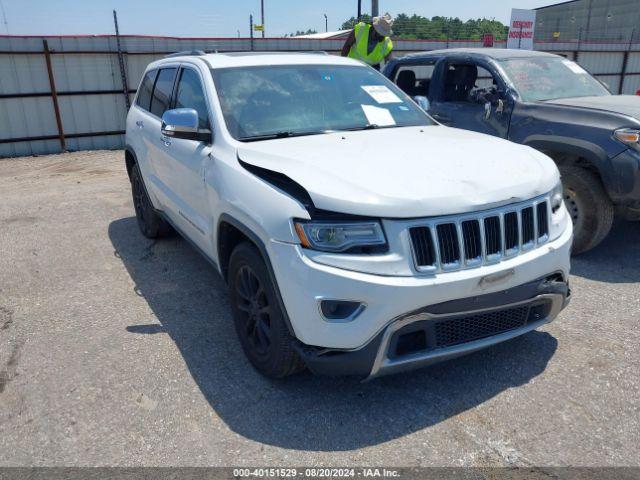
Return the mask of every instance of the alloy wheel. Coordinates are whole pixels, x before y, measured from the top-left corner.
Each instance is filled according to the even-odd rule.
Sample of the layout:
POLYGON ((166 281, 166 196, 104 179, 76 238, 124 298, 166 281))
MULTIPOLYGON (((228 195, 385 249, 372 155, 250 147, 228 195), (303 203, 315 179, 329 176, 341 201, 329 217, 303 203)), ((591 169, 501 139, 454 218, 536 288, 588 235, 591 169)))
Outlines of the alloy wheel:
POLYGON ((251 345, 256 355, 260 357, 264 357, 268 356, 271 343, 271 311, 264 287, 256 274, 250 266, 244 265, 239 269, 235 279, 236 301, 236 305, 241 314, 243 322, 243 333, 251 345))

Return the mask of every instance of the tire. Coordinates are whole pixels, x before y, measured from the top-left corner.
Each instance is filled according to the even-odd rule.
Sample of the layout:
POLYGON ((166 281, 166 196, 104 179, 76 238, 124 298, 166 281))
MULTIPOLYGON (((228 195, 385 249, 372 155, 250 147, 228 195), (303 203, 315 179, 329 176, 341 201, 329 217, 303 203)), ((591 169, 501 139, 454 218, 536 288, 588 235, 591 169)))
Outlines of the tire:
POLYGON ((228 280, 230 301, 236 331, 245 354, 257 371, 270 378, 281 378, 303 370, 305 365, 293 347, 294 339, 289 332, 274 286, 262 257, 256 248, 248 243, 242 243, 233 250, 229 263, 228 280))
POLYGON ((606 192, 600 179, 595 173, 580 167, 572 166, 561 166, 560 170, 564 189, 564 201, 573 221, 574 229, 574 238, 572 250, 573 255, 583 253, 595 247, 606 237, 611 229, 614 217, 614 207, 606 192))
POLYGON ((153 206, 148 195, 141 173, 137 164, 134 164, 131 175, 132 195, 138 225, 141 232, 144 236, 150 239, 155 239, 166 235, 171 232, 171 228, 167 223, 156 211, 153 206))

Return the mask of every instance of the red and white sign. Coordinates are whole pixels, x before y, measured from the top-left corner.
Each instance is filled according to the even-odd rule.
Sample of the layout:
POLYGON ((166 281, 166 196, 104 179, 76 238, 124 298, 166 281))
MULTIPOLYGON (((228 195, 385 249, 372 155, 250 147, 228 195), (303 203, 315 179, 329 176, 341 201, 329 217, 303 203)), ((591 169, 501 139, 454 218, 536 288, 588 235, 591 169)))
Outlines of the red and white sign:
POLYGON ((535 28, 536 10, 512 9, 511 19, 507 43, 507 48, 512 49, 519 49, 532 50, 533 46, 534 32, 535 28))

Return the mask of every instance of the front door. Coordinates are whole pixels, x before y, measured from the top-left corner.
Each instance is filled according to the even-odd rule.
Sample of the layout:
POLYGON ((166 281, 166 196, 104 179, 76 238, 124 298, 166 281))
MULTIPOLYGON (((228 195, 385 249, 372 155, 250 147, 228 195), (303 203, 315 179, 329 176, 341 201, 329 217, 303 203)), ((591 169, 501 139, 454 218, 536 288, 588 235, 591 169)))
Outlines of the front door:
MULTIPOLYGON (((211 142, 173 138, 165 138, 165 148, 171 160, 170 175, 166 181, 175 197, 176 208, 174 221, 186 232, 193 241, 206 251, 209 251, 211 238, 211 224, 204 183, 204 170, 210 160, 211 142)), ((172 108, 190 108, 197 111, 199 119, 199 130, 211 132, 211 119, 200 73, 195 66, 184 65, 179 69, 172 108)))
POLYGON ((430 91, 430 106, 429 113, 439 122, 449 126, 478 132, 500 137, 507 138, 513 103, 505 94, 506 89, 498 75, 492 72, 490 66, 466 59, 460 61, 443 58, 436 68, 438 72, 437 78, 438 86, 432 85, 430 91))

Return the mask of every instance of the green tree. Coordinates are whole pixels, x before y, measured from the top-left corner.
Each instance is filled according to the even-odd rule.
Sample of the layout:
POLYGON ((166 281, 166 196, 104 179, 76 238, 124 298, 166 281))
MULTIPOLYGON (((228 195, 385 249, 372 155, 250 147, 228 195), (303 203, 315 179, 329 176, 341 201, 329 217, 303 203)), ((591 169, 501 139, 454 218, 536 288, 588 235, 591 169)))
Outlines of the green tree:
MULTIPOLYGON (((493 19, 471 19, 465 22, 458 18, 435 16, 430 19, 415 14, 410 16, 401 12, 394 20, 394 38, 405 39, 454 40, 481 40, 484 34, 493 34, 496 40, 505 40, 508 33, 508 27, 493 19)), ((351 29, 357 23, 357 19, 353 17, 342 24, 342 29, 351 29)), ((361 20, 371 22, 371 16, 363 15, 361 20)))

